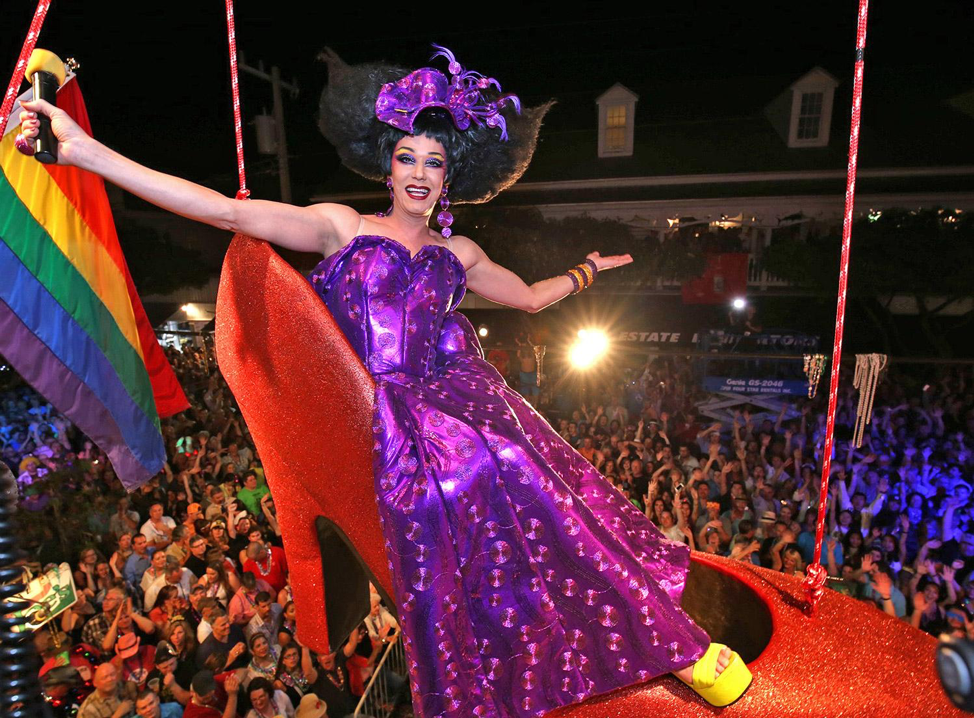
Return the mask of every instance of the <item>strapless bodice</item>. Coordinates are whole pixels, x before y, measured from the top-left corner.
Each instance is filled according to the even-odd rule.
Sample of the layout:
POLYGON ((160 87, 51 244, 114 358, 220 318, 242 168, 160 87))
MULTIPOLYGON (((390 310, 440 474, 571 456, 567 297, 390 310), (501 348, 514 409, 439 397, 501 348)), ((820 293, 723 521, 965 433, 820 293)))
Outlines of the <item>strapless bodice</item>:
POLYGON ((428 376, 443 353, 471 352, 483 355, 469 321, 455 311, 465 291, 466 275, 463 265, 453 252, 442 246, 426 245, 413 257, 407 247, 385 236, 359 235, 340 250, 319 263, 311 275, 312 284, 328 307, 338 325, 373 376, 401 373, 416 376, 428 376))

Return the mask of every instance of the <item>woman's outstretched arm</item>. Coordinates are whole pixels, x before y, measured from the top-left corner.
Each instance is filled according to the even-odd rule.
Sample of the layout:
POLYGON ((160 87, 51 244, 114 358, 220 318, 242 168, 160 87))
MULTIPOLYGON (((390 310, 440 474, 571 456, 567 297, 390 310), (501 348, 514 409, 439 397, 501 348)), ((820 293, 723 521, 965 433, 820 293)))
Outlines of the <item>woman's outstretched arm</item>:
POLYGON ((63 111, 42 100, 24 103, 21 118, 23 134, 29 139, 36 137, 39 131, 38 112, 51 118, 54 133, 58 139, 58 164, 72 165, 92 172, 155 205, 190 219, 233 232, 238 232, 294 250, 329 254, 339 249, 342 243, 339 237, 348 237, 354 233, 359 217, 355 211, 342 205, 324 204, 302 207, 262 200, 238 201, 195 183, 150 169, 123 156, 90 137, 63 111))
MULTIPOLYGON (((467 287, 479 295, 497 303, 531 312, 536 312, 564 298, 572 293, 574 287, 570 278, 564 274, 540 281, 529 285, 511 271, 493 262, 477 244, 465 237, 454 237, 453 242, 456 252, 467 268, 467 287)), ((629 254, 603 257, 596 251, 586 257, 592 259, 600 272, 632 262, 632 258, 629 254)), ((563 267, 566 272, 571 267, 563 267)))

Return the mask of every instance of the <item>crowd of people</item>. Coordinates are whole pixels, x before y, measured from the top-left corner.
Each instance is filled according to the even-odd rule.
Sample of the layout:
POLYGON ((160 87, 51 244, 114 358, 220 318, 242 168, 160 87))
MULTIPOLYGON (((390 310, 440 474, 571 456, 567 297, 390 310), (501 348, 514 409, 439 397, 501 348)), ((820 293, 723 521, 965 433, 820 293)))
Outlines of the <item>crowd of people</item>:
MULTIPOLYGON (((1 456, 17 477, 22 511, 48 512, 47 475, 80 465, 85 475, 71 490, 111 498, 91 504, 90 531, 70 561, 79 598, 75 605, 35 633, 48 700, 84 718, 121 718, 132 716, 343 718, 353 711, 382 653, 396 644, 399 626, 375 593, 369 617, 334 654, 314 654, 297 641, 286 554, 257 451, 210 354, 200 348, 168 353, 193 406, 162 425, 170 460, 164 473, 129 496, 122 490, 106 457, 45 401, 23 385, 0 396, 1 456), (76 669, 83 685, 62 677, 76 669)), ((813 557, 827 397, 787 397, 775 415, 743 403, 720 422, 697 413, 702 399, 688 359, 651 357, 643 366, 593 384, 587 394, 602 403, 579 402, 570 412, 539 406, 562 435, 669 538, 700 550, 800 577, 813 557)), ((974 456, 974 377, 967 367, 937 371, 923 379, 891 372, 878 387, 873 418, 860 449, 851 443, 857 396, 850 387, 839 398, 822 562, 830 572, 830 586, 931 634, 974 637, 974 504, 971 485, 974 456)), ((519 362, 497 362, 510 383, 539 402, 527 351, 519 362)))
MULTIPOLYGON (((828 395, 822 392, 813 400, 782 401, 778 414, 752 414, 745 402, 724 421, 710 421, 695 409, 703 398, 694 387, 690 361, 656 359, 609 394, 605 405, 583 406, 556 424, 563 435, 670 538, 697 549, 801 577, 814 555, 828 395)), ((974 380, 969 367, 938 371, 935 378, 891 372, 879 386, 872 420, 860 449, 852 441, 858 400, 849 375, 841 384, 835 424, 835 438, 821 562, 829 570, 829 587, 855 597, 930 634, 974 637, 974 503, 971 499, 974 462, 974 380)))
MULTIPOLYGON (((0 434, 4 460, 16 477, 22 510, 36 523, 50 518, 50 478, 66 471, 81 471, 83 479, 70 485, 71 504, 90 513, 77 555, 61 558, 71 564, 78 601, 33 635, 43 663, 40 673, 46 697, 57 714, 82 718, 218 718, 343 718, 352 714, 383 652, 398 642, 398 624, 375 593, 367 620, 334 653, 314 653, 298 642, 287 562, 273 503, 255 447, 211 358, 204 350, 169 351, 171 361, 193 406, 162 425, 169 460, 162 474, 130 495, 123 491, 105 454, 76 432, 70 422, 25 385, 0 395, 0 434)), ((34 566, 34 575, 48 567, 34 566)))

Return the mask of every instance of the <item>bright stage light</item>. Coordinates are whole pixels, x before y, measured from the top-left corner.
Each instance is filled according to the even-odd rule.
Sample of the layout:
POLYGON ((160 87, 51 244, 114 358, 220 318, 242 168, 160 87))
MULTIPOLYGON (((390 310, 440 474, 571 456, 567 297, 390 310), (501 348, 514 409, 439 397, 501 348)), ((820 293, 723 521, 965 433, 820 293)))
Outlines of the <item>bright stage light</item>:
POLYGON ((481 323, 478 328, 477 332, 480 338, 486 338, 489 333, 489 328, 485 325, 481 323))
POLYGON ((733 298, 732 305, 734 309, 739 311, 744 309, 746 307, 747 303, 746 299, 742 297, 733 298))
POLYGON ((574 342, 569 351, 569 358, 572 365, 578 369, 587 369, 596 363, 608 351, 609 341, 604 331, 583 329, 578 332, 578 339, 574 342))

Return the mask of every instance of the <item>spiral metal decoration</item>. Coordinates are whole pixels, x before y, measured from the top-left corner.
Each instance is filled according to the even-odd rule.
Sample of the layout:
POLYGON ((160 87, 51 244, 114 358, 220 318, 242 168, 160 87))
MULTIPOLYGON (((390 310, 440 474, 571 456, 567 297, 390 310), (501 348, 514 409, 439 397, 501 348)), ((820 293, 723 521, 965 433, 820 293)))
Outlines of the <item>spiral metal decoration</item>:
POLYGON ((23 570, 18 564, 25 554, 18 549, 13 524, 13 515, 17 508, 18 491, 15 477, 5 465, 0 464, 0 716, 7 718, 36 718, 50 716, 49 705, 43 700, 38 674, 40 665, 33 642, 33 635, 31 631, 17 632, 14 627, 26 624, 28 619, 11 615, 25 604, 12 598, 27 588, 22 582, 23 570))

